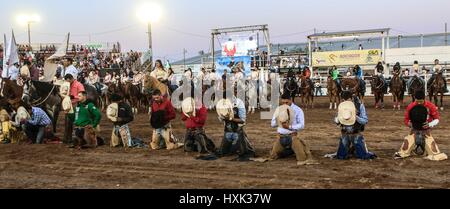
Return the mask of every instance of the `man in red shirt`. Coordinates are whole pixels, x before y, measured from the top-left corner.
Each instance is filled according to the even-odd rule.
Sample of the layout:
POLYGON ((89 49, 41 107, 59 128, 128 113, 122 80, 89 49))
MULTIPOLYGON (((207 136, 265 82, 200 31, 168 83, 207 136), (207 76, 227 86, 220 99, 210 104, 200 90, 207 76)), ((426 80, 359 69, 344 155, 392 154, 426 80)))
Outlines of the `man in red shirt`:
POLYGON ((185 152, 197 152, 201 154, 204 153, 214 153, 215 149, 215 145, 211 139, 207 137, 204 128, 207 118, 207 109, 202 103, 201 107, 197 108, 193 98, 189 97, 183 101, 182 108, 183 112, 181 120, 185 122, 186 130, 184 145, 185 152))
MULTIPOLYGON (((64 78, 66 82, 69 82, 70 84, 69 96, 70 96, 72 103, 72 107, 74 108, 78 106, 79 98, 79 93, 84 92, 85 92, 85 89, 83 85, 74 78, 72 74, 67 74, 64 78)), ((70 112, 66 111, 65 120, 65 126, 63 142, 69 144, 73 144, 74 142, 72 137, 73 131, 73 122, 74 121, 69 118, 69 113, 70 112)))
POLYGON ((162 96, 161 91, 159 90, 154 90, 152 96, 151 114, 150 118, 151 124, 154 129, 152 137, 151 148, 155 150, 164 148, 161 138, 165 141, 165 147, 169 150, 180 148, 182 145, 177 143, 173 140, 170 121, 176 118, 176 114, 174 109, 170 100, 162 96))
POLYGON ((422 155, 428 160, 437 161, 446 160, 448 156, 444 153, 441 153, 434 139, 431 134, 431 130, 438 125, 440 117, 439 113, 436 106, 432 103, 428 101, 425 101, 425 91, 417 91, 414 96, 416 100, 416 102, 411 103, 407 108, 405 115, 405 125, 411 128, 410 134, 406 137, 399 151, 400 152, 395 153, 395 159, 401 159, 406 158, 411 156, 411 152, 415 149, 417 154, 422 155), (418 153, 418 148, 422 149, 422 153, 418 153), (425 139, 422 141, 419 137, 423 137, 425 139))

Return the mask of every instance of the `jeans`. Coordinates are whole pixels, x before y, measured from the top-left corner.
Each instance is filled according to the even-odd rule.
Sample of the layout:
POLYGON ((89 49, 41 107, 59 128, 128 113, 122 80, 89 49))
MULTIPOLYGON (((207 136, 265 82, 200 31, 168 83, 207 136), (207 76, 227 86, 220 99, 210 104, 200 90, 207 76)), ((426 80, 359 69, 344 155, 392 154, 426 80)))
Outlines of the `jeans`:
POLYGON ((227 140, 227 141, 232 143, 233 145, 237 143, 239 136, 239 134, 235 132, 226 132, 225 135, 225 140, 227 140))
POLYGON ((316 87, 315 94, 317 97, 320 93, 320 96, 323 96, 322 88, 320 87, 316 87))
POLYGON ((114 131, 115 135, 120 137, 125 147, 125 142, 128 142, 128 147, 133 147, 133 144, 130 130, 128 124, 126 124, 122 126, 114 126, 114 131))
POLYGON ((28 138, 32 140, 34 142, 32 143, 40 144, 42 143, 44 138, 46 127, 47 126, 41 126, 33 125, 29 123, 26 123, 25 126, 25 132, 28 138))
POLYGON ((340 138, 340 142, 336 158, 341 160, 348 159, 350 155, 355 155, 356 158, 364 160, 372 159, 376 158, 376 155, 368 151, 364 138, 361 134, 351 135, 345 134, 340 138))

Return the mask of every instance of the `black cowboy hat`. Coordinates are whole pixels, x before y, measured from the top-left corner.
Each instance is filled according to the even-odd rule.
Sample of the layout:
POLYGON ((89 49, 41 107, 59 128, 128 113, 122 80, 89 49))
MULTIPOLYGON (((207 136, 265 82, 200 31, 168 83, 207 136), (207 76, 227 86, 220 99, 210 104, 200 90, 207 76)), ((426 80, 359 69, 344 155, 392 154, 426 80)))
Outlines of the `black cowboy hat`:
POLYGON ((416 106, 412 108, 409 114, 410 120, 412 125, 415 130, 422 130, 423 128, 424 123, 426 123, 428 115, 428 111, 426 107, 422 105, 416 105, 416 106))

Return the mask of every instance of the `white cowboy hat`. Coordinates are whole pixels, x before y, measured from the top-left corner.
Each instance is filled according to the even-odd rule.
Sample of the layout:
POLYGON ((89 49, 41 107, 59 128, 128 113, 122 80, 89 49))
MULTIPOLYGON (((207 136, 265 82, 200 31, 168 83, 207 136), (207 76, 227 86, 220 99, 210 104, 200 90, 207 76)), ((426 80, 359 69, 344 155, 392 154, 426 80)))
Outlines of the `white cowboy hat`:
POLYGON ((290 125, 292 125, 295 117, 295 113, 293 109, 290 106, 286 105, 282 105, 277 108, 274 113, 274 118, 276 118, 277 122, 279 127, 281 127, 283 123, 287 122, 290 125))
POLYGON ((69 96, 65 96, 62 102, 62 107, 64 111, 69 111, 69 113, 73 113, 73 107, 72 102, 69 96))
POLYGON ((188 116, 192 114, 195 118, 195 108, 196 108, 194 99, 191 97, 189 97, 184 100, 183 99, 182 105, 182 109, 184 115, 188 116))
POLYGON ((231 119, 234 117, 234 113, 233 108, 234 106, 232 102, 228 99, 222 99, 217 103, 216 108, 217 114, 221 117, 231 119))
POLYGON ((63 82, 58 83, 60 84, 60 94, 62 97, 69 96, 70 92, 70 83, 65 81, 63 82))
POLYGON ((108 118, 109 119, 113 122, 117 122, 118 116, 118 103, 113 103, 109 105, 107 109, 106 114, 108 118))
POLYGON ((356 108, 353 102, 349 101, 347 101, 340 104, 338 110, 338 119, 341 124, 344 125, 350 126, 355 124, 356 120, 356 108))

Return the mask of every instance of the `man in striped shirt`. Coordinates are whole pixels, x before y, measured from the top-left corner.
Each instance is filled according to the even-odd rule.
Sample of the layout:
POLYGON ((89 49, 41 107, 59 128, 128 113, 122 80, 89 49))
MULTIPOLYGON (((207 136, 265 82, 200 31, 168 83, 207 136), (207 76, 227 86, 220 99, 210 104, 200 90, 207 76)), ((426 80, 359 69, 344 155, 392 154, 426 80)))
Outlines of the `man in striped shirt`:
POLYGON ((51 120, 48 116, 41 108, 37 107, 35 107, 27 106, 26 109, 31 116, 31 119, 27 120, 22 120, 21 123, 25 125, 25 132, 27 136, 33 143, 40 144, 42 143, 45 135, 45 131, 48 126, 52 124, 51 120))

